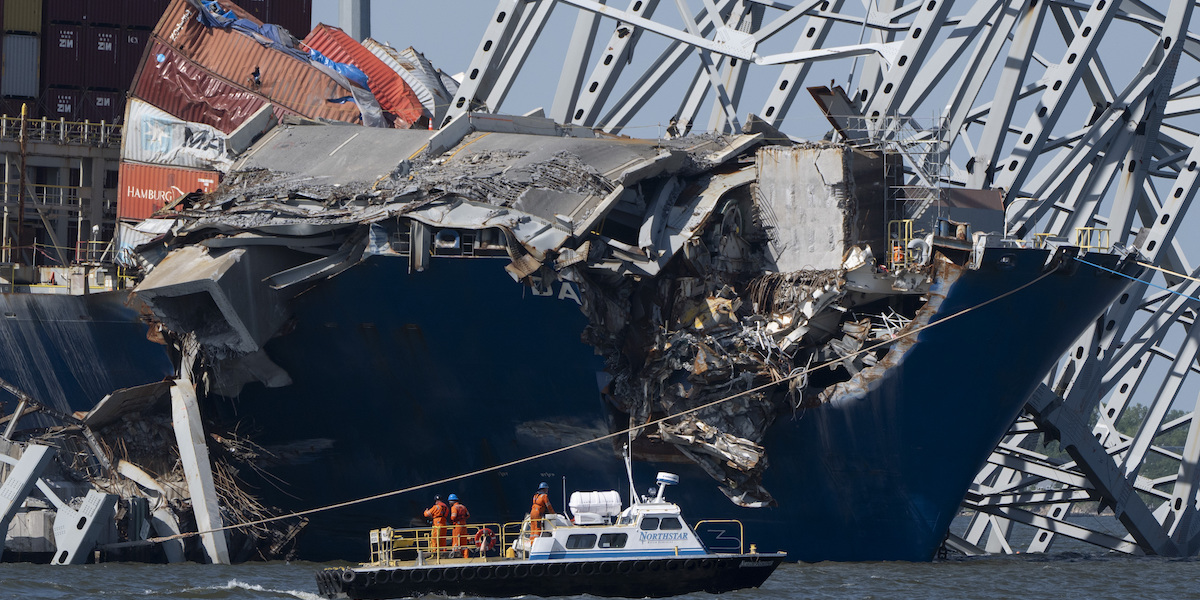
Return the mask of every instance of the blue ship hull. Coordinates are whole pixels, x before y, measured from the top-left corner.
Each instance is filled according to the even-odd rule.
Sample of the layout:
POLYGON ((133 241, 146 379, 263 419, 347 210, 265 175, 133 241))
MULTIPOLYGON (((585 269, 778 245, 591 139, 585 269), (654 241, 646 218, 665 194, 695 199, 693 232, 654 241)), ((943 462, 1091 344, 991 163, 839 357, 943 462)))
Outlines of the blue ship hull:
MULTIPOLYGON (((579 337, 587 320, 560 289, 545 298, 512 281, 496 259, 442 259, 424 273, 408 273, 406 261, 375 257, 294 300, 295 328, 266 346, 270 355, 294 379, 294 385, 270 390, 253 383, 236 399, 216 399, 216 416, 234 422, 278 456, 266 470, 283 482, 248 479, 265 502, 289 510, 309 509, 458 476, 594 438, 622 428, 629 418, 606 405, 599 390, 603 363, 579 337)), ((953 282, 936 283, 931 295, 944 297, 931 322, 974 306, 979 308, 920 332, 896 364, 825 402, 781 414, 762 440, 770 461, 762 482, 779 503, 773 508, 740 508, 731 503, 701 469, 685 462, 637 462, 638 481, 649 482, 657 469, 678 472, 684 480, 674 494, 695 518, 737 518, 747 524, 746 537, 765 551, 781 550, 800 560, 931 560, 941 543, 970 483, 1041 378, 1081 332, 1127 287, 1128 280, 1071 261, 1042 279, 1046 250, 989 250, 979 270, 966 270, 953 282)), ((368 528, 416 525, 434 493, 462 496, 476 522, 517 521, 526 511, 536 482, 550 480, 558 490, 629 489, 619 458, 620 439, 604 441, 526 463, 315 515, 299 540, 299 555, 314 561, 363 555, 368 528)), ((1117 256, 1089 256, 1088 261, 1116 268, 1117 256)))
MULTIPOLYGON (((164 345, 148 340, 148 325, 141 321, 137 312, 125 304, 129 292, 112 291, 80 296, 45 294, 7 293, 0 295, 0 357, 0 376, 43 404, 60 412, 86 411, 112 391, 162 380, 173 375, 175 370, 164 345)), ((23 419, 22 426, 30 426, 23 419)))

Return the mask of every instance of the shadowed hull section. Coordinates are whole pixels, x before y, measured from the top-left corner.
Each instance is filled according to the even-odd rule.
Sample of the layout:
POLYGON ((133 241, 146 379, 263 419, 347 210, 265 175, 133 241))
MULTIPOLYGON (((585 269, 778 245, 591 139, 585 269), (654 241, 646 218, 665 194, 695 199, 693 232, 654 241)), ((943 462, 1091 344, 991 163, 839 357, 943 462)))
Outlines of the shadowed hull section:
MULTIPOLYGON (((460 259, 435 262, 428 272, 408 274, 404 261, 375 258, 297 299, 295 329, 267 346, 272 357, 292 375, 295 385, 275 390, 250 385, 237 401, 219 400, 222 416, 239 420, 279 457, 267 469, 287 484, 257 483, 266 501, 287 509, 308 509, 466 473, 604 435, 626 421, 603 404, 596 385, 602 362, 578 337, 587 322, 573 301, 535 295, 509 279, 497 261, 460 259)), ((763 440, 770 460, 763 483, 779 502, 775 508, 745 509, 732 505, 699 468, 676 463, 635 465, 639 481, 650 481, 659 468, 680 473, 679 502, 698 518, 738 518, 747 524, 746 536, 764 550, 781 550, 800 560, 929 560, 938 548, 970 482, 1044 373, 1078 335, 1126 286, 1129 281, 1070 261, 1059 270, 1025 289, 922 332, 895 368, 887 369, 860 389, 813 408, 785 410, 763 440)), ((528 509, 533 486, 542 480, 553 481, 552 500, 560 506, 564 475, 566 490, 616 489, 629 493, 615 441, 603 442, 452 483, 316 515, 300 539, 300 555, 315 560, 361 556, 366 531, 374 527, 424 525, 420 515, 434 494, 458 493, 479 523, 518 520, 528 509)), ((990 250, 979 270, 965 270, 954 283, 932 293, 945 295, 933 321, 983 303, 1038 279, 1047 253, 1034 250, 990 250)), ((1112 268, 1117 257, 1089 257, 1112 268)))

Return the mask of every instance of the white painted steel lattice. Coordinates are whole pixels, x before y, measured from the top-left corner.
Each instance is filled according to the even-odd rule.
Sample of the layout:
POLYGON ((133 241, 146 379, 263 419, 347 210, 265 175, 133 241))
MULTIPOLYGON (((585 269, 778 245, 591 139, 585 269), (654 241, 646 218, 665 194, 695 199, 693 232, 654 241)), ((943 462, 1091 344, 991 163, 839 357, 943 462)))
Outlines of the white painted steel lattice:
MULTIPOLYGON (((1125 552, 1188 556, 1198 551, 1196 489, 1200 481, 1200 428, 1194 424, 1195 387, 1185 380, 1197 368, 1200 334, 1192 332, 1200 287, 1183 226, 1198 184, 1200 114, 1200 30, 1193 0, 996 1, 798 0, 631 0, 618 5, 588 0, 501 0, 444 122, 471 110, 500 111, 527 59, 535 52, 565 58, 549 114, 556 121, 634 134, 633 124, 658 123, 670 134, 709 129, 739 130, 753 113, 759 127, 797 134, 822 116, 802 89, 823 86, 829 121, 851 142, 898 144, 889 124, 901 120, 924 130, 923 145, 940 149, 907 156, 907 185, 1003 189, 1008 235, 1035 243, 1074 244, 1076 230, 1107 232, 1118 247, 1137 247, 1149 264, 1172 272, 1151 271, 1082 338, 1029 401, 1029 416, 1016 423, 976 481, 964 505, 976 514, 968 531, 950 544, 966 551, 1045 551, 1059 534, 1125 552), (1108 531, 1083 526, 1064 517, 1081 500, 1113 508, 1121 527, 1108 531), (553 11, 570 11, 575 23, 569 42, 552 48, 543 33, 553 11), (1014 522, 1035 526, 1033 541, 1021 549, 1008 540, 1014 522), (1144 405, 1135 429, 1118 432, 1117 421, 1135 402, 1144 405), (1052 431, 1067 453, 1057 458, 1039 450, 1045 431, 1052 431), (1159 443, 1171 431, 1187 431, 1181 447, 1165 447, 1159 443), (1148 478, 1144 468, 1153 461, 1159 474, 1148 478)), ((1004 363, 981 348, 979 358, 1004 363)))

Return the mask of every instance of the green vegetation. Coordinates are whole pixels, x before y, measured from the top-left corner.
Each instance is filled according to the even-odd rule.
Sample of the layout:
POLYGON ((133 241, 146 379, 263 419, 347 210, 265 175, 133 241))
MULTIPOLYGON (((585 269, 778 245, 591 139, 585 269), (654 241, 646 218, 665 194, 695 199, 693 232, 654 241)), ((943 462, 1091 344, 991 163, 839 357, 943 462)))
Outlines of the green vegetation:
MULTIPOLYGON (((1152 480, 1176 474, 1180 463, 1174 459, 1151 451, 1147 456, 1138 474, 1152 480)), ((1149 413, 1150 408, 1146 405, 1134 404, 1126 409, 1116 423, 1116 428, 1121 434, 1132 437, 1137 434, 1138 429, 1149 413)), ((1187 433, 1187 424, 1156 436, 1154 444, 1166 451, 1177 454, 1182 453, 1187 433)), ((1046 444, 1044 439, 1033 451, 1047 455, 1050 462, 1057 464, 1072 461, 1071 457, 1061 449, 1058 440, 1053 440, 1046 444)), ((1168 423, 1186 415, 1187 412, 1180 410, 1169 410, 1163 422, 1168 423)), ((1152 508, 1162 501, 1140 493, 1152 508)), ((1089 421, 1089 426, 1094 426, 1098 419, 1098 413, 1094 411, 1089 421)))

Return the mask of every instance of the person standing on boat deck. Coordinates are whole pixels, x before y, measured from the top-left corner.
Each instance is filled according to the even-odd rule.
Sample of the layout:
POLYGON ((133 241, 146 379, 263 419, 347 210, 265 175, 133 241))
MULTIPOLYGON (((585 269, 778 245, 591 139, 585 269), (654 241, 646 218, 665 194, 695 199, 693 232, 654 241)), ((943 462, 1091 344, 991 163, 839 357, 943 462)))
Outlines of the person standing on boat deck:
POLYGON ((530 513, 530 531, 531 537, 539 537, 542 527, 542 520, 546 514, 556 514, 548 498, 548 484, 545 482, 541 482, 533 498, 530 513))
POLYGON ((450 512, 447 506, 441 499, 440 495, 435 495, 434 505, 424 511, 424 516, 432 520, 432 528, 430 542, 430 547, 432 551, 436 553, 442 547, 447 546, 445 538, 444 540, 445 528, 450 512))
POLYGON ((448 498, 450 505, 450 521, 453 525, 454 547, 456 550, 461 548, 461 553, 463 558, 468 558, 467 534, 466 523, 470 516, 469 510, 458 499, 457 494, 450 494, 448 498))

